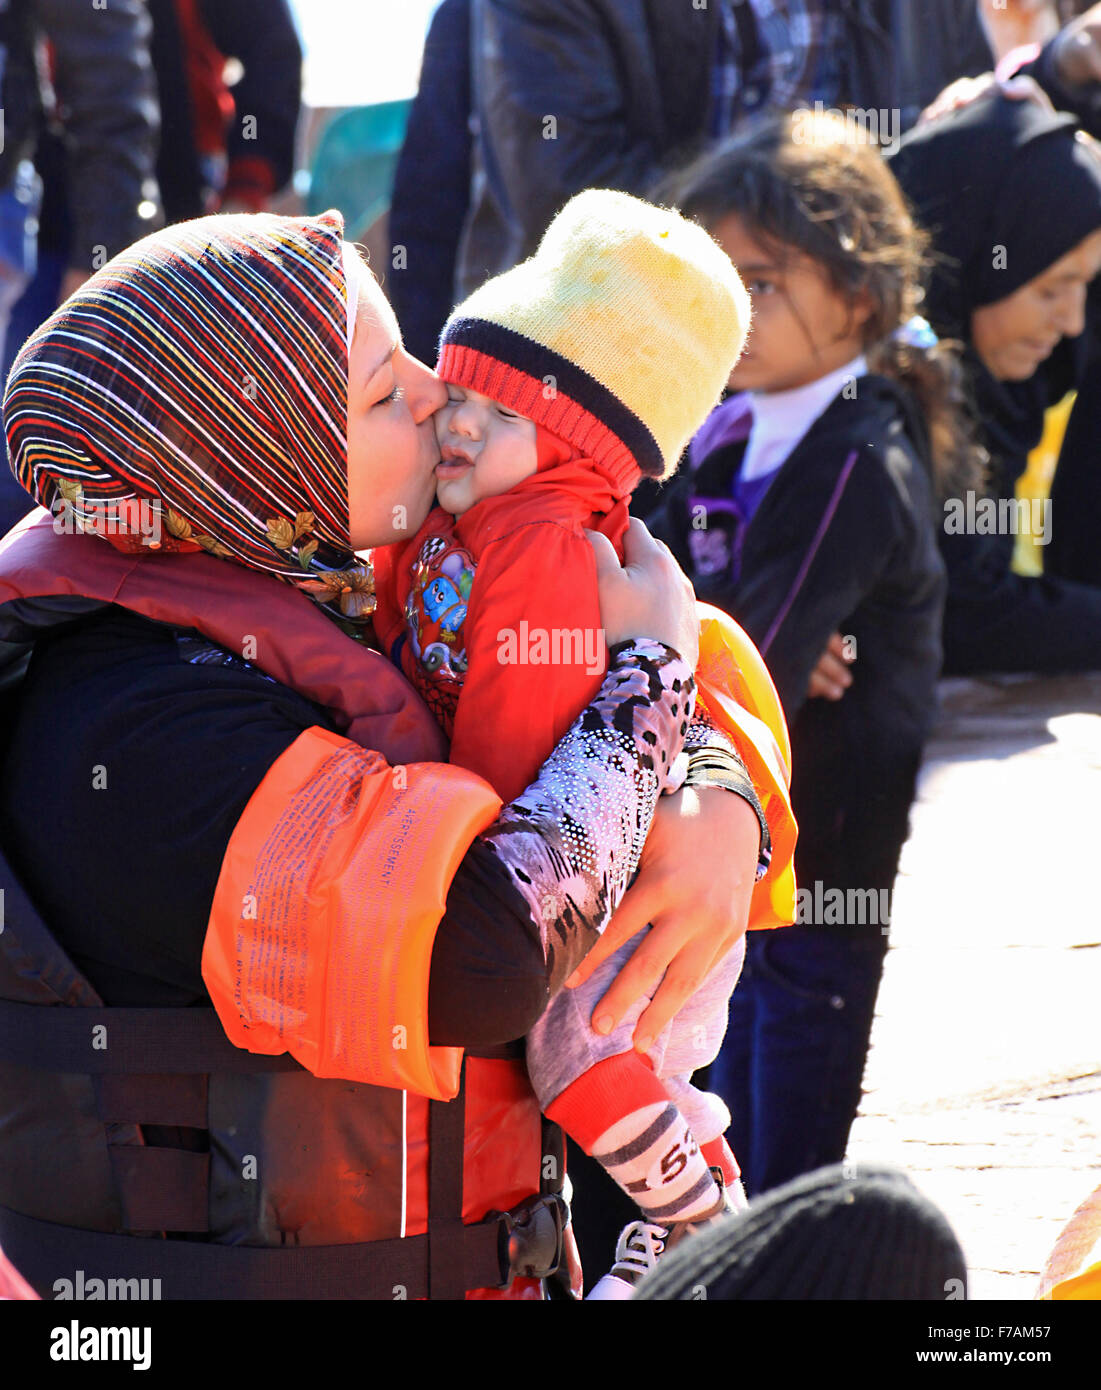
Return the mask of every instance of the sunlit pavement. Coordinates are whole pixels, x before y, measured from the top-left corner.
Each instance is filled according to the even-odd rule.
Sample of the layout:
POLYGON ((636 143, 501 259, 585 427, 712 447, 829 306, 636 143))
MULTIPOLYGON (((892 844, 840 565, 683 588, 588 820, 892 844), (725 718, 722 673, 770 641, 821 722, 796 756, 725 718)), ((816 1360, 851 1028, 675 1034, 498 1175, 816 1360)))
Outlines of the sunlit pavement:
POLYGON ((942 719, 927 755, 894 898, 891 942, 872 1038, 863 1105, 850 1142, 850 1161, 878 1159, 902 1166, 950 1218, 968 1257, 971 1298, 1032 1298, 1049 1251, 1076 1206, 1101 1182, 1101 678, 1097 676, 955 680, 942 683, 942 719))

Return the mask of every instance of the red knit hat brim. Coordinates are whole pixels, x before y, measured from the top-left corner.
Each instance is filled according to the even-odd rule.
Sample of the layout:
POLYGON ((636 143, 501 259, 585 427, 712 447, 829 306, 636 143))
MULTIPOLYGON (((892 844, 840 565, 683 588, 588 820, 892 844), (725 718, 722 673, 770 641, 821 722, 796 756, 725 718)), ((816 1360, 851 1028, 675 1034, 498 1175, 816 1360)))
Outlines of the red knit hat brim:
POLYGON ((593 459, 617 486, 629 494, 643 475, 634 454, 617 434, 604 422, 561 388, 476 348, 444 340, 436 370, 444 381, 476 392, 533 421, 578 450, 579 454, 593 459))

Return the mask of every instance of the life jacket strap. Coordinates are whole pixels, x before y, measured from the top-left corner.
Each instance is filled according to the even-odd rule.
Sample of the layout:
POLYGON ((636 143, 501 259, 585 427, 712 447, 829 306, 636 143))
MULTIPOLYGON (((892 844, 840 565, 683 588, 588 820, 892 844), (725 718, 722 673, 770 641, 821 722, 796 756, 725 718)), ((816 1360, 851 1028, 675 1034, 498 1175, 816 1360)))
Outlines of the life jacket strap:
MULTIPOLYGON (((375 1300, 428 1298, 431 1234, 345 1245, 271 1248, 221 1245, 207 1242, 148 1238, 89 1231, 35 1219, 0 1205, 0 1244, 9 1260, 44 1299, 54 1299, 59 1279, 75 1280, 79 1270, 86 1289, 92 1279, 102 1280, 105 1291, 124 1274, 126 1281, 160 1279, 159 1297, 216 1300, 260 1299, 375 1300)), ((461 1299, 466 1289, 501 1288, 510 1280, 507 1264, 502 1270, 501 1249, 507 1250, 511 1215, 503 1212, 475 1225, 462 1226, 460 1239, 451 1246, 460 1252, 465 1284, 453 1295, 461 1299)), ((437 1278, 435 1288, 447 1287, 437 1278)))
MULTIPOLYGON (((214 1008, 59 1008, 0 1000, 0 1061, 56 1072, 102 1076, 127 1074, 190 1075, 209 1073, 249 1073, 303 1070, 289 1055, 252 1054, 234 1046, 227 1038, 214 1008)), ((145 1123, 193 1123, 186 1120, 156 1121, 143 1117, 145 1123)))
POLYGON ((465 1056, 460 1068, 458 1093, 450 1102, 429 1101, 428 1210, 429 1261, 428 1274, 429 1297, 434 1300, 462 1300, 466 1288, 471 1287, 465 1281, 465 1227, 462 1222, 465 1118, 465 1056))

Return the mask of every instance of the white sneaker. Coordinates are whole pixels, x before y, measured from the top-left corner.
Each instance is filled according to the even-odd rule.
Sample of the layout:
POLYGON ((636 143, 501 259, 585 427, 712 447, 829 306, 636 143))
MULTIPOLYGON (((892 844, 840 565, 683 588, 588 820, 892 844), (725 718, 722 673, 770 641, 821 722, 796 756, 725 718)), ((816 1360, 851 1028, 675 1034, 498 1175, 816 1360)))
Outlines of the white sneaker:
POLYGON ((586 1297, 586 1301, 630 1300, 643 1276, 656 1266, 658 1259, 667 1248, 673 1248, 688 1235, 734 1216, 748 1205, 741 1182, 729 1187, 725 1185, 721 1168, 712 1167, 711 1171, 721 1195, 713 1207, 689 1221, 674 1222, 666 1226, 640 1220, 625 1227, 617 1242, 616 1259, 611 1271, 603 1277, 586 1297))
POLYGON ((669 1228, 639 1220, 624 1228, 617 1242, 616 1259, 611 1271, 601 1278, 587 1297, 585 1301, 629 1300, 643 1276, 654 1268, 669 1236, 669 1228))

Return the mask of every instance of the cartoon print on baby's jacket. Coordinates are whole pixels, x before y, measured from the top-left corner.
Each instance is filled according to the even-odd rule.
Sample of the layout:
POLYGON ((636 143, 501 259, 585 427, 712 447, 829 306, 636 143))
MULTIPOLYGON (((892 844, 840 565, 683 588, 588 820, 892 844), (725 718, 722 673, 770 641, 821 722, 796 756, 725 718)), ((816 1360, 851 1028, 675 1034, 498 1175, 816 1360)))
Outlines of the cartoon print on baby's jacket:
POLYGON ((418 665, 437 682, 451 680, 460 686, 467 667, 463 629, 476 566, 469 552, 438 535, 426 539, 411 569, 412 584, 405 604, 405 617, 412 653, 418 665))

